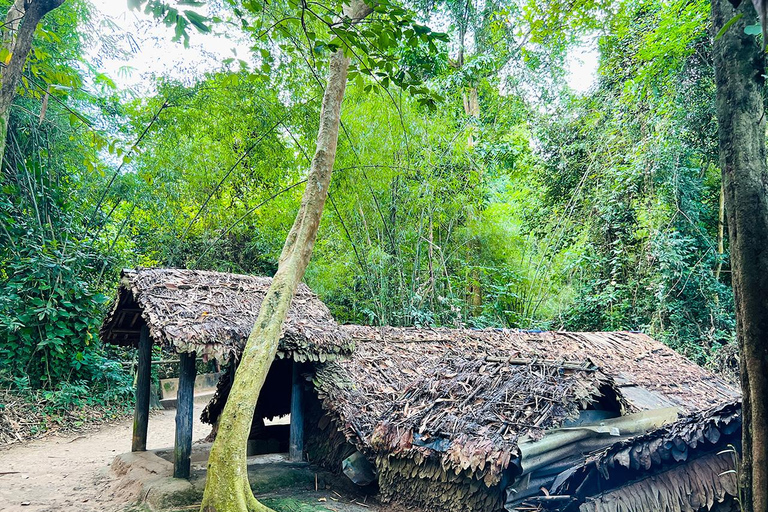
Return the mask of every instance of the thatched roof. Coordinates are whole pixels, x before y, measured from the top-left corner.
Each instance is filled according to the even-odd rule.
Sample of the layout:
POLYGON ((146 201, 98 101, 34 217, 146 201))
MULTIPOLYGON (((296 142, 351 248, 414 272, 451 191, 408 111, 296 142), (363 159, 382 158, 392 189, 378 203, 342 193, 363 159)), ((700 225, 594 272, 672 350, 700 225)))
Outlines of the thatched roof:
POLYGON ((605 479, 609 480, 614 469, 623 468, 635 471, 648 471, 666 464, 688 460, 690 453, 699 450, 713 450, 725 445, 722 440, 731 440, 733 436, 740 437, 742 424, 741 403, 737 401, 727 403, 709 410, 688 415, 674 423, 618 443, 590 458, 585 465, 593 464, 605 479))
POLYGON ((587 457, 585 461, 565 472, 548 491, 548 495, 571 496, 573 505, 564 507, 562 502, 547 506, 547 498, 538 504, 535 497, 530 504, 542 505, 549 510, 573 510, 578 506, 581 511, 614 511, 617 503, 623 503, 626 510, 648 510, 648 503, 654 503, 652 510, 698 511, 703 505, 711 510, 713 503, 723 501, 727 495, 736 496, 735 478, 730 470, 734 469, 736 458, 728 447, 740 444, 742 423, 741 402, 735 401, 708 410, 690 414, 673 423, 634 437, 616 443, 587 457))
MULTIPOLYGON (((146 324, 154 341, 182 352, 195 352, 200 356, 225 360, 239 355, 255 321, 262 301, 271 282, 270 278, 198 270, 141 268, 134 270, 124 270, 115 301, 100 330, 102 341, 119 345, 136 345, 141 327, 146 324)), ((351 352, 353 345, 348 335, 339 328, 328 309, 306 285, 300 284, 288 312, 278 352, 278 357, 292 357, 298 360, 326 361, 351 352)))
MULTIPOLYGON (((699 458, 623 486, 599 494, 586 500, 578 509, 579 512, 652 512, 659 511, 682 512, 698 512, 702 510, 712 510, 714 505, 737 496, 737 479, 734 471, 735 465, 733 458, 726 453, 710 453, 699 458)), ((733 506, 718 510, 738 510, 738 506, 732 501, 733 506)))
POLYGON ((393 455, 418 462, 438 459, 445 470, 468 473, 490 485, 499 483, 503 470, 519 456, 518 441, 540 438, 546 430, 556 427, 592 402, 599 402, 598 408, 614 406, 627 413, 673 406, 687 414, 739 396, 737 391, 714 375, 641 333, 598 333, 530 332, 495 329, 479 330, 343 327, 357 343, 353 358, 320 367, 314 382, 325 408, 335 418, 349 440, 365 452, 382 460, 393 455))

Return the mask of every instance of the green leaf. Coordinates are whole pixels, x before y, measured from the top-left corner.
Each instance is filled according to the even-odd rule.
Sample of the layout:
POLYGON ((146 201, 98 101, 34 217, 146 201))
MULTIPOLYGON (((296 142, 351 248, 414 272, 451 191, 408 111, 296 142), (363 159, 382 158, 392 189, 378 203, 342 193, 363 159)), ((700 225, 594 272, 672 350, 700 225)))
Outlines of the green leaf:
POLYGON ((743 13, 739 13, 733 17, 727 22, 723 26, 718 32, 716 36, 715 35, 715 40, 719 40, 726 32, 729 28, 743 17, 743 13))
POLYGON ((208 17, 203 16, 196 12, 189 10, 185 10, 184 13, 189 21, 199 32, 204 33, 209 33, 212 29, 205 23, 209 21, 208 17))

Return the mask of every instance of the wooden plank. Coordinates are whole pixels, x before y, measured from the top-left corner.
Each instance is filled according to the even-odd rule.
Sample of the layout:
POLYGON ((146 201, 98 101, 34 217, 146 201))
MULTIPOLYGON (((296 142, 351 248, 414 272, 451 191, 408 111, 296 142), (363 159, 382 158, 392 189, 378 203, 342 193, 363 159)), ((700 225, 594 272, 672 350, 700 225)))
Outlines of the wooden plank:
POLYGON ((192 444, 193 428, 194 386, 196 376, 195 353, 184 353, 180 355, 179 372, 179 384, 177 396, 177 406, 174 457, 174 478, 190 478, 190 460, 192 444))
POLYGON ((117 335, 126 334, 132 335, 140 332, 139 329, 134 328, 128 329, 116 328, 112 328, 110 332, 117 335))
POLYGON ((292 374, 292 385, 290 415, 289 452, 289 459, 292 461, 303 461, 304 431, 303 425, 304 421, 304 414, 302 400, 302 391, 300 369, 300 364, 294 360, 292 374))
MULTIPOLYGON (((170 359, 166 360, 153 360, 150 362, 152 365, 163 364, 175 364, 181 361, 178 359, 170 359)), ((121 365, 125 367, 134 367, 137 363, 133 361, 129 361, 127 362, 122 362, 121 365)), ((198 357, 195 361, 203 361, 202 357, 198 357)))
POLYGON ((132 444, 132 451, 146 451, 150 396, 151 361, 152 341, 149 335, 149 329, 145 324, 141 329, 138 348, 138 370, 136 386, 136 397, 132 444))

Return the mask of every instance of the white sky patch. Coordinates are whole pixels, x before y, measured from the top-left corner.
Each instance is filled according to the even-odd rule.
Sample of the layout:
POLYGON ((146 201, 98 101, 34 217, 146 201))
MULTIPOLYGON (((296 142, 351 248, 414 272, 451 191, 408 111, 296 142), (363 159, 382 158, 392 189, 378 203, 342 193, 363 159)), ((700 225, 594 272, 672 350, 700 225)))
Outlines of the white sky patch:
MULTIPOLYGON (((223 61, 228 58, 242 59, 250 65, 255 64, 247 40, 240 31, 230 25, 216 26, 211 34, 202 34, 192 27, 187 28, 191 38, 189 48, 185 48, 181 42, 173 42, 173 27, 168 27, 140 11, 130 11, 126 0, 91 0, 95 10, 95 19, 100 37, 93 38, 94 44, 88 53, 89 59, 99 71, 111 77, 121 90, 128 90, 139 96, 154 93, 154 78, 163 76, 191 84, 208 72, 225 69, 223 61)), ((583 94, 589 91, 596 81, 599 53, 593 39, 584 42, 569 52, 567 63, 567 83, 575 92, 583 94)), ((240 69, 236 60, 228 69, 240 69)), ((211 14, 204 8, 199 8, 201 14, 211 14)))
POLYGON ((582 94, 587 93, 596 82, 599 59, 599 53, 594 40, 584 42, 569 52, 567 59, 567 82, 570 88, 576 92, 582 94))
MULTIPOLYGON (((120 89, 129 89, 140 95, 153 93, 154 77, 164 76, 190 84, 200 78, 204 73, 224 69, 223 61, 228 58, 241 59, 253 65, 253 59, 241 33, 228 25, 216 28, 210 34, 202 34, 193 27, 187 29, 190 36, 189 48, 185 48, 182 42, 173 42, 174 30, 141 11, 130 11, 125 0, 91 0, 95 10, 95 21, 105 40, 97 37, 88 53, 89 59, 99 71, 111 77, 120 89), (235 32, 234 37, 228 37, 230 32, 235 32)), ((202 7, 199 12, 205 15, 210 14, 202 7)), ((238 69, 239 65, 236 61, 230 69, 238 69)))

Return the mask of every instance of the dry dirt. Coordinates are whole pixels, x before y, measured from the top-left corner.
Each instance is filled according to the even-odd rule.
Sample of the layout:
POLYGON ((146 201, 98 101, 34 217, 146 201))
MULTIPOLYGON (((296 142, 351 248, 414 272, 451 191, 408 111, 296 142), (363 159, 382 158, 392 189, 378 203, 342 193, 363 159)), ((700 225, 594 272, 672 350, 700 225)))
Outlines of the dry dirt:
MULTIPOLYGON (((72 510, 87 512, 114 512, 124 510, 135 498, 119 492, 110 487, 109 466, 116 455, 131 450, 132 420, 126 420, 119 423, 101 426, 96 430, 68 436, 50 436, 21 445, 16 445, 0 450, 0 512, 40 512, 72 510)), ((149 423, 148 449, 172 447, 174 443, 175 410, 152 412, 149 423)), ((200 423, 199 418, 205 403, 195 403, 194 440, 204 438, 210 431, 210 426, 200 423)))

